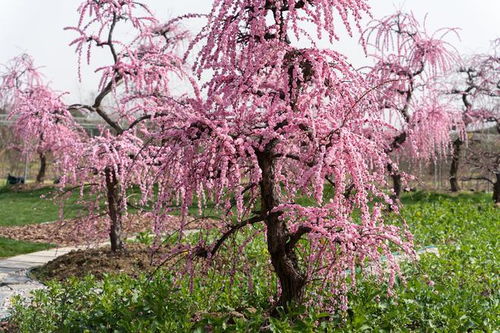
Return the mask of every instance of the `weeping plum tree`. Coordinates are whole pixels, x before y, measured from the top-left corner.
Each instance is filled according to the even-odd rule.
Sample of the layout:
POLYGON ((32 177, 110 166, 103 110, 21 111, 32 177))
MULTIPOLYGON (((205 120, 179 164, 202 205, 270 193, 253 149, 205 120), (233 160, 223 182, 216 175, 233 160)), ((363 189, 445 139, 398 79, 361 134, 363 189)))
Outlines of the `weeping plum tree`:
MULTIPOLYGON (((465 135, 467 131, 476 128, 487 127, 489 123, 495 125, 498 133, 500 134, 500 57, 495 49, 489 54, 480 54, 472 56, 460 63, 462 63, 454 75, 450 78, 452 87, 449 92, 460 100, 462 107, 458 116, 459 120, 456 125, 457 136, 453 141, 452 162, 450 168, 450 188, 453 193, 459 191, 458 176, 461 156, 465 142, 465 135)), ((473 160, 478 164, 485 160, 481 153, 473 153, 473 160)), ((489 170, 495 174, 494 170, 499 168, 492 167, 495 163, 492 158, 486 158, 489 162, 483 164, 488 166, 489 170)), ((495 47, 500 48, 497 40, 495 47)), ((500 185, 494 185, 495 189, 500 185)))
POLYGON ((332 307, 346 309, 347 277, 355 284, 355 276, 347 273, 370 262, 374 272, 383 275, 382 265, 388 265, 389 285, 393 284, 399 269, 391 253, 391 243, 412 254, 411 235, 398 227, 384 224, 382 209, 391 199, 381 189, 385 182, 386 167, 391 162, 387 154, 385 130, 391 126, 384 121, 373 85, 349 65, 343 55, 331 50, 321 50, 316 45, 317 37, 336 41, 338 24, 343 24, 350 33, 352 24, 359 28, 361 16, 370 10, 365 0, 336 1, 330 0, 307 1, 299 0, 217 0, 206 17, 207 23, 190 45, 189 51, 201 44, 199 53, 194 54, 194 71, 200 78, 206 71, 213 74, 203 86, 203 97, 191 98, 184 106, 164 111, 165 116, 156 121, 162 128, 158 141, 162 141, 162 154, 157 158, 160 169, 155 177, 158 181, 157 214, 170 203, 181 201, 185 218, 189 207, 196 199, 202 211, 207 200, 213 201, 224 214, 215 229, 219 236, 215 241, 203 238, 198 245, 175 244, 171 254, 187 254, 189 273, 197 262, 216 261, 220 250, 228 246, 241 250, 247 242, 237 245, 229 241, 241 230, 253 226, 264 233, 272 266, 279 281, 279 298, 275 305, 287 308, 291 303, 304 301, 307 283, 319 280, 337 296, 327 301, 332 307), (334 196, 324 201, 325 181, 334 187, 334 196), (304 196, 311 197, 316 204, 310 206, 301 205, 298 200, 304 196), (299 39, 310 47, 296 46, 299 39), (387 263, 382 263, 382 256, 387 256, 387 263))
MULTIPOLYGON (((406 154, 415 159, 427 159, 444 150, 449 142, 449 135, 453 122, 451 115, 454 109, 450 104, 440 99, 440 89, 435 80, 446 73, 458 59, 452 46, 443 39, 455 29, 441 29, 430 35, 412 14, 397 12, 397 13, 372 22, 365 33, 369 48, 376 60, 370 74, 373 85, 381 85, 381 89, 377 90, 379 102, 386 116, 395 126, 386 133, 387 137, 386 154, 406 154)), ((399 198, 402 190, 402 176, 395 163, 388 163, 387 168, 393 182, 394 198, 399 198)))
POLYGON ((172 25, 160 25, 146 5, 132 0, 108 1, 87 0, 82 2, 78 10, 80 18, 77 26, 65 28, 75 32, 79 35, 71 44, 76 46, 76 51, 79 57, 79 68, 84 53, 90 63, 93 47, 107 49, 112 60, 111 64, 98 68, 102 75, 98 93, 92 105, 75 104, 68 106, 71 109, 98 115, 107 125, 98 136, 91 138, 75 151, 73 158, 66 158, 65 175, 62 179, 62 186, 71 183, 91 185, 93 193, 104 196, 110 221, 110 233, 111 247, 114 252, 124 247, 122 232, 123 220, 127 212, 127 189, 135 185, 144 188, 149 180, 143 178, 144 168, 154 168, 155 145, 150 141, 155 127, 150 125, 151 120, 161 116, 158 105, 166 108, 175 101, 170 97, 169 82, 173 75, 182 76, 181 60, 175 56, 175 50, 178 44, 184 37, 184 33, 172 25), (135 37, 126 42, 115 36, 120 28, 135 37), (108 103, 104 105, 106 98, 108 103))
POLYGON ((40 159, 40 166, 36 179, 41 184, 44 180, 46 171, 48 154, 61 154, 66 151, 82 132, 66 108, 62 100, 62 94, 58 94, 43 83, 42 76, 34 65, 34 61, 29 55, 23 54, 13 59, 5 67, 1 75, 0 90, 0 97, 8 107, 8 116, 13 122, 11 126, 23 154, 29 157, 36 153, 40 159))

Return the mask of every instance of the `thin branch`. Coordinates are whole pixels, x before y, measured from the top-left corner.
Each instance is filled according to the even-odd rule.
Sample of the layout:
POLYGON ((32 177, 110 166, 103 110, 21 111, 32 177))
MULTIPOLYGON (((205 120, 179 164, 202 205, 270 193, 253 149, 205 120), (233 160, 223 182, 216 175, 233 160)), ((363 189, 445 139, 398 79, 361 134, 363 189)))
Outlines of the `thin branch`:
POLYGON ((55 198, 62 196, 67 193, 79 188, 84 187, 97 186, 100 184, 94 183, 86 183, 82 185, 77 185, 72 187, 66 188, 61 192, 56 194, 54 197, 55 198))
POLYGON ((96 98, 93 106, 81 104, 73 104, 68 107, 68 110, 71 111, 72 110, 85 109, 91 112, 95 112, 111 127, 118 133, 116 134, 122 134, 124 131, 119 124, 110 118, 106 113, 106 112, 101 109, 101 104, 103 100, 112 90, 113 82, 117 82, 121 80, 121 76, 119 74, 116 79, 109 82, 106 86, 99 94, 96 98))
POLYGON ((112 38, 115 27, 118 20, 116 14, 117 13, 113 13, 113 19, 108 35, 108 39, 107 43, 109 47, 112 54, 115 65, 118 61, 118 59, 115 48, 114 47, 112 38))
MULTIPOLYGON (((243 195, 257 185, 256 183, 250 183, 245 187, 241 193, 241 195, 243 195)), ((234 208, 236 204, 236 200, 232 199, 234 200, 231 200, 231 204, 229 208, 226 211, 226 215, 234 208)))

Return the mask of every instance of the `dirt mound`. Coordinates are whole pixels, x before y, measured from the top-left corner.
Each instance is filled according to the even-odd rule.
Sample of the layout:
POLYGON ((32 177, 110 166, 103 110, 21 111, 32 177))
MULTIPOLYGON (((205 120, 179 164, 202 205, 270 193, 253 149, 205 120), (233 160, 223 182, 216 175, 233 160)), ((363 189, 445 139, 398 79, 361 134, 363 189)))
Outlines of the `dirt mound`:
POLYGON ((160 250, 153 252, 150 247, 139 243, 128 243, 125 250, 113 253, 109 247, 96 248, 74 251, 57 258, 42 266, 33 270, 32 273, 33 277, 43 282, 51 280, 63 281, 70 277, 75 277, 80 278, 91 274, 99 278, 108 273, 121 273, 133 276, 137 276, 143 273, 153 272, 157 267, 157 262, 159 262, 165 253, 160 250))

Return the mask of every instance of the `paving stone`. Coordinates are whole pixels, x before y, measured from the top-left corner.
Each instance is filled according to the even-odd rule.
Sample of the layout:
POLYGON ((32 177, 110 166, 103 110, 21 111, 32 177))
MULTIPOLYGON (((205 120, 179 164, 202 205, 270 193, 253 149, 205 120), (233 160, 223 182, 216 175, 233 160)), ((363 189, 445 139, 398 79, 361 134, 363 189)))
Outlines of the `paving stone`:
POLYGON ((10 296, 12 294, 12 290, 7 287, 0 287, 0 305, 3 301, 3 300, 10 296))
POLYGON ((11 260, 13 261, 1 261, 0 264, 0 272, 5 273, 10 273, 18 271, 24 269, 28 269, 34 267, 39 266, 44 263, 36 262, 17 261, 11 260))
POLYGON ((3 279, 0 283, 3 285, 10 285, 8 286, 16 285, 20 285, 31 282, 32 281, 26 274, 24 275, 12 274, 3 279))

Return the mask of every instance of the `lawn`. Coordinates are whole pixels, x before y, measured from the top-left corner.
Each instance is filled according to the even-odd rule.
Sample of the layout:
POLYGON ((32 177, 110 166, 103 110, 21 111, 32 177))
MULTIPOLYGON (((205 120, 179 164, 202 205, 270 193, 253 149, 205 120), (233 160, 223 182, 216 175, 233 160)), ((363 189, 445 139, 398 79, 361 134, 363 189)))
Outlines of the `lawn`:
POLYGON ((2 237, 0 237, 0 258, 4 257, 8 257, 32 252, 40 251, 54 247, 54 245, 48 244, 28 242, 14 240, 2 237))
MULTIPOLYGON (((0 188, 0 227, 18 226, 32 224, 55 221, 60 218, 61 205, 52 199, 57 192, 55 188, 51 187, 45 187, 32 190, 32 189, 24 190, 5 186, 0 188)), ((21 241, 0 237, 0 257, 6 257, 43 250, 49 248, 54 247, 54 245, 21 241)), ((77 203, 78 197, 76 193, 70 195, 64 203, 63 216, 67 218, 78 216, 83 214, 82 206, 77 203)))
MULTIPOLYGON (((10 187, 5 186, 0 188, 0 207, 3 207, 0 211, 0 227, 5 226, 15 226, 55 221, 60 218, 59 212, 61 211, 61 205, 53 199, 58 191, 52 187, 45 187, 32 190, 15 190, 10 187)), ((73 193, 64 201, 63 217, 68 218, 75 217, 83 214, 82 206, 78 204, 79 197, 77 191, 73 193)))
POLYGON ((349 310, 329 313, 317 308, 314 300, 319 296, 333 297, 327 288, 308 289, 308 305, 296 308, 291 313, 278 319, 269 318, 266 313, 276 292, 276 282, 269 270, 267 250, 262 238, 255 239, 246 249, 244 255, 251 264, 238 266, 233 276, 225 275, 216 268, 209 269, 205 278, 189 275, 177 284, 172 283, 175 272, 161 270, 154 276, 129 277, 124 275, 108 275, 102 280, 91 277, 60 283, 49 283, 49 290, 37 292, 34 302, 28 307, 17 301, 11 320, 23 331, 51 332, 56 331, 81 331, 104 332, 108 331, 139 332, 211 332, 234 331, 242 332, 257 331, 262 328, 274 332, 391 332, 395 331, 442 332, 495 332, 500 328, 499 261, 498 240, 500 236, 500 210, 494 207, 488 194, 464 194, 453 196, 418 192, 404 196, 405 207, 402 212, 415 236, 416 247, 437 246, 440 255, 423 254, 418 264, 404 263, 402 269, 407 281, 397 280, 393 295, 389 295, 385 285, 369 277, 359 277, 358 287, 349 294, 349 310))

